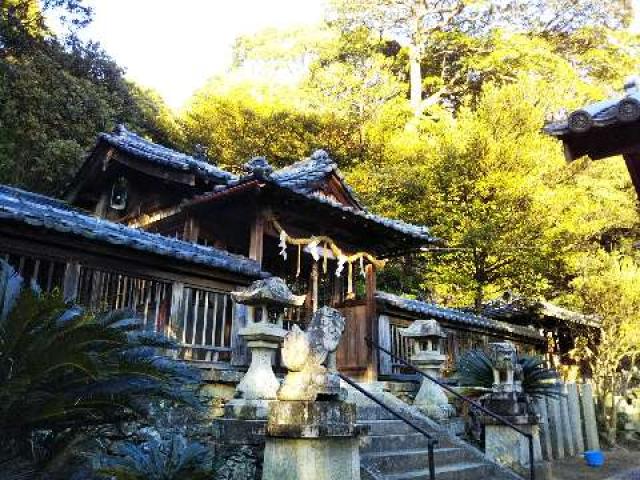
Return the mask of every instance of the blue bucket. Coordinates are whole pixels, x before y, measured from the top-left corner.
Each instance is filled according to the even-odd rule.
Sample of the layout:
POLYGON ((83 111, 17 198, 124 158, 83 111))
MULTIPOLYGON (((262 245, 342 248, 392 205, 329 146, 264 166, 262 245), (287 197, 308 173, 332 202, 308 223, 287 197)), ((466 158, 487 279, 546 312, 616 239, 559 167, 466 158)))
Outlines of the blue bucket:
POLYGON ((583 455, 587 465, 591 467, 600 467, 604 465, 605 457, 603 452, 598 450, 585 451, 583 455))

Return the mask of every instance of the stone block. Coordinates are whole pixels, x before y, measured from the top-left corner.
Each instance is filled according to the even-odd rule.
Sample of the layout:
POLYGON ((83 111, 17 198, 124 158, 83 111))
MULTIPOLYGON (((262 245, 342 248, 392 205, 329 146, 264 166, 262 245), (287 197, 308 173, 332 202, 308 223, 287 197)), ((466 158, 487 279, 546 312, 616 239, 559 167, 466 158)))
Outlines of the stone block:
POLYGON ((576 454, 580 454, 585 451, 582 424, 582 418, 577 386, 574 382, 566 385, 567 386, 569 417, 576 454))
POLYGON ((592 386, 588 383, 585 383, 580 386, 580 394, 584 421, 585 439, 585 448, 588 450, 599 450, 600 446, 599 441, 595 411, 592 386))
POLYGON ((271 405, 268 420, 262 480, 360 480, 359 429, 356 425, 356 405, 335 401, 278 401, 271 405))
POLYGON ((311 438, 345 436, 352 436, 357 433, 356 424, 356 409, 355 405, 343 402, 327 401, 279 401, 273 403, 270 408, 267 429, 268 435, 276 437, 305 438, 311 438))
MULTIPOLYGON (((507 426, 499 424, 485 424, 485 453, 487 457, 502 465, 521 473, 527 472, 530 464, 529 447, 529 441, 525 436, 507 426)), ((534 463, 542 461, 542 457, 538 425, 518 425, 521 429, 532 434, 534 443, 534 463)))
POLYGON ((265 441, 266 427, 266 420, 241 420, 229 418, 221 418, 213 421, 212 428, 212 433, 215 440, 219 443, 234 445, 264 445, 265 441))
POLYGON ((359 442, 356 436, 348 437, 292 438, 284 438, 268 437, 265 449, 262 480, 360 480, 359 442))
POLYGON ((566 394, 566 390, 563 386, 563 395, 560 399, 560 409, 563 432, 564 445, 565 451, 565 455, 570 457, 575 455, 575 446, 571 427, 570 420, 568 405, 568 400, 566 394))
POLYGON ((556 461, 565 457, 564 442, 564 431, 562 427, 560 408, 560 400, 556 398, 549 398, 547 401, 551 442, 553 457, 556 461))

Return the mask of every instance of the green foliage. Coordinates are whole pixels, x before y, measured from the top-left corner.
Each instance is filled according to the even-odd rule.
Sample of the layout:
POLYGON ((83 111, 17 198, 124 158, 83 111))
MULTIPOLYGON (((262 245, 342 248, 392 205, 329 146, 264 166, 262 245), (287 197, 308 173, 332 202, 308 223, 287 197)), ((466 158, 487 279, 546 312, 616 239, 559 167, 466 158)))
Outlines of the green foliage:
MULTIPOLYGON (((140 132, 166 142, 175 132, 170 113, 157 96, 126 82, 121 69, 94 43, 82 43, 72 36, 63 41, 52 36, 48 31, 37 3, 17 0, 7 3, 0 3, 0 183, 7 183, 46 193, 60 193, 79 165, 85 153, 94 144, 97 133, 112 129, 116 123, 125 122, 140 132)), ((80 26, 89 21, 90 13, 80 0, 51 0, 43 3, 59 12, 73 25, 80 26)))
POLYGON ((141 445, 125 443, 119 445, 117 454, 106 456, 102 459, 103 466, 99 470, 99 474, 108 479, 127 480, 200 480, 212 478, 212 462, 206 447, 197 443, 190 443, 183 436, 174 434, 167 440, 152 439, 141 445))
POLYGON ((601 330, 591 336, 586 332, 576 332, 576 347, 572 353, 573 359, 586 365, 592 376, 597 395, 601 399, 598 403, 600 418, 606 429, 610 441, 615 444, 618 404, 630 389, 638 385, 640 380, 636 366, 640 355, 640 280, 640 259, 637 254, 623 245, 620 251, 608 252, 600 250, 590 255, 583 255, 578 261, 578 269, 580 273, 572 282, 573 291, 569 298, 575 306, 588 313, 597 315, 601 322, 601 330))
POLYGON ((199 378, 196 371, 158 354, 158 349, 174 348, 174 343, 165 338, 143 330, 141 324, 126 311, 116 311, 97 316, 85 314, 80 308, 66 305, 57 294, 43 294, 31 288, 21 288, 21 279, 3 260, 0 264, 0 430, 0 453, 33 456, 35 461, 48 461, 76 436, 102 428, 145 417, 150 402, 160 398, 186 405, 197 405, 196 390, 199 378))
MULTIPOLYGON (((568 293, 581 255, 635 236, 639 229, 635 195, 622 161, 565 163, 559 143, 539 131, 549 114, 611 95, 624 77, 637 70, 638 37, 607 28, 624 20, 619 4, 602 7, 598 1, 574 2, 543 30, 529 14, 542 6, 539 2, 498 12, 473 34, 461 28, 433 29, 423 24, 424 41, 420 61, 423 115, 417 117, 409 101, 408 26, 393 23, 409 14, 414 1, 333 2, 328 23, 311 31, 296 29, 278 32, 272 29, 236 42, 236 70, 223 81, 216 79, 196 94, 182 117, 184 148, 199 142, 223 165, 235 167, 255 155, 266 155, 276 166, 287 164, 318 148, 329 150, 367 205, 377 213, 431 226, 434 233, 447 242, 447 247, 401 258, 380 274, 380 287, 450 304, 476 306, 508 289, 525 295, 552 298, 568 293), (246 71, 285 81, 269 85, 246 81, 246 71)), ((484 8, 492 2, 460 2, 468 12, 450 22, 454 27, 475 9, 484 8)))
MULTIPOLYGON (((558 381, 558 375, 556 371, 545 366, 545 361, 539 357, 523 355, 517 359, 522 371, 521 377, 523 393, 531 398, 538 398, 545 397, 556 398, 562 395, 558 381)), ((470 387, 480 387, 489 390, 493 384, 492 362, 488 355, 482 350, 470 350, 461 355, 457 362, 455 376, 461 386, 470 387)))

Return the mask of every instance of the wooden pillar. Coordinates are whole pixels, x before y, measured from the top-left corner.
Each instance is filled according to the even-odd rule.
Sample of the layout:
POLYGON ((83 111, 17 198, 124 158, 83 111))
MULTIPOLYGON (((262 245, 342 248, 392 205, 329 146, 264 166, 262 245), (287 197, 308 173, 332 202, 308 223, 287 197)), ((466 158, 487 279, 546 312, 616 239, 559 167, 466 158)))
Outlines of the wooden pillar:
POLYGON ((70 262, 66 264, 63 285, 63 297, 65 302, 73 302, 77 299, 81 265, 77 262, 70 262))
POLYGON ((253 223, 251 224, 249 257, 262 265, 263 255, 263 250, 264 230, 265 224, 263 212, 259 210, 256 213, 253 223))
MULTIPOLYGON (((368 264, 366 268, 366 314, 367 328, 365 329, 367 336, 377 343, 379 343, 379 334, 377 312, 375 296, 376 288, 376 271, 374 265, 368 264)), ((367 369, 365 375, 365 381, 370 382, 376 381, 378 377, 378 353, 376 349, 372 347, 368 349, 369 355, 367 369)))
POLYGON ((188 217, 185 222, 183 232, 183 240, 188 242, 197 243, 199 235, 199 221, 194 217, 188 217))
POLYGON ((634 151, 623 154, 623 156, 633 184, 640 197, 640 151, 634 151))
POLYGON ((318 262, 313 262, 312 266, 310 286, 311 290, 312 311, 315 312, 319 307, 318 303, 319 301, 319 297, 318 293, 319 287, 318 283, 319 275, 319 271, 318 262))

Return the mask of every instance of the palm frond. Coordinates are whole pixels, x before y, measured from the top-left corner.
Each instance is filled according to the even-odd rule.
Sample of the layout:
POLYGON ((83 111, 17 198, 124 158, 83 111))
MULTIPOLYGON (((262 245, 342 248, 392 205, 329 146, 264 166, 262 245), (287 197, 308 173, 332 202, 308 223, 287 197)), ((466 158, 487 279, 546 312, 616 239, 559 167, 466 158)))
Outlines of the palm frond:
MULTIPOLYGON (((522 382, 523 392, 532 398, 545 397, 558 397, 562 395, 557 372, 553 369, 546 367, 544 359, 536 356, 523 355, 517 359, 522 369, 522 382)), ((492 362, 488 355, 482 350, 473 349, 466 352, 459 358, 454 376, 462 387, 468 387, 491 388, 493 384, 492 362)))
POLYGON ((180 404, 199 407, 196 393, 199 382, 199 371, 182 362, 160 355, 160 349, 174 348, 175 342, 145 330, 133 312, 118 310, 96 316, 64 302, 59 294, 44 294, 36 289, 24 288, 22 281, 6 262, 0 261, 0 449, 8 445, 30 445, 34 432, 46 431, 53 444, 60 435, 81 432, 93 428, 141 418, 147 415, 149 402, 167 400, 180 404))

